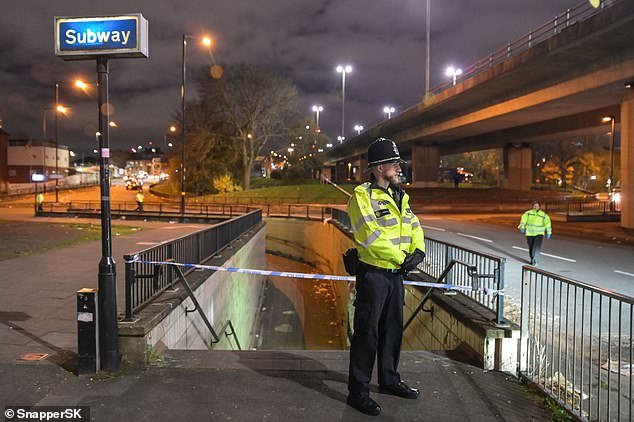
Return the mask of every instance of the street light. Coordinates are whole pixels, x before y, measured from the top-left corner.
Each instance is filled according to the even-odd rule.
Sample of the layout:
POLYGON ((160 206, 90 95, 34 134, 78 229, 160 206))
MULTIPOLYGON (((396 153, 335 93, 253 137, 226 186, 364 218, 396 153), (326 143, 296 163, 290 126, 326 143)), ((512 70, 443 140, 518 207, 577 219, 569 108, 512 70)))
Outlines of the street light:
MULTIPOLYGON (((187 45, 187 39, 202 38, 190 34, 182 33, 182 74, 181 97, 181 163, 180 167, 181 173, 181 214, 184 218, 185 210, 185 171, 186 173, 185 160, 186 118, 185 116, 186 106, 186 67, 187 45)), ((207 47, 210 48, 212 44, 212 39, 208 36, 204 36, 202 39, 202 44, 207 47)))
POLYGON ((602 118, 602 122, 605 123, 611 122, 611 133, 610 152, 609 173, 609 177, 607 183, 607 188, 608 194, 611 192, 613 184, 614 153, 615 147, 615 120, 614 116, 606 116, 602 118))
POLYGON ((319 118, 320 112, 322 112, 324 108, 320 105, 314 105, 312 108, 312 112, 313 110, 316 114, 316 127, 317 129, 320 127, 319 124, 319 118))
POLYGON ((388 115, 388 119, 391 119, 391 114, 395 112, 395 108, 392 106, 386 106, 383 108, 383 112, 388 115))
POLYGON ((364 127, 361 125, 358 124, 354 126, 354 129, 357 133, 357 135, 360 135, 361 131, 363 131, 364 127))
POLYGON ((336 67, 336 71, 342 75, 342 120, 341 127, 340 144, 346 138, 344 133, 345 129, 345 82, 347 73, 351 73, 352 68, 349 64, 344 66, 340 65, 336 67))
POLYGON ((457 76, 461 75, 463 71, 459 68, 454 68, 453 66, 449 66, 446 70, 446 76, 451 77, 452 77, 453 81, 453 86, 457 85, 456 84, 456 80, 457 76))
POLYGON ((343 141, 345 140, 345 137, 343 136, 338 136, 337 139, 340 143, 340 144, 344 142, 343 141))

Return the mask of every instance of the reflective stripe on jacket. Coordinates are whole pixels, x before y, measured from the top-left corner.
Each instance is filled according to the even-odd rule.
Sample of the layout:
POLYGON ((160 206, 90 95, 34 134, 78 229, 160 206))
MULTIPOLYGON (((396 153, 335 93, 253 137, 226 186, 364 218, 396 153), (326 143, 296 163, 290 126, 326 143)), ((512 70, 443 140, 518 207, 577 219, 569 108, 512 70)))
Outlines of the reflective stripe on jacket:
POLYGON ((526 229, 526 236, 530 236, 530 237, 552 233, 551 222, 550 218, 544 211, 540 210, 536 211, 532 209, 527 211, 522 215, 520 223, 518 227, 521 230, 526 229))
POLYGON ((412 212, 409 205, 409 196, 403 191, 390 185, 390 189, 397 189, 402 196, 400 210, 391 194, 375 185, 367 182, 356 187, 348 203, 347 211, 350 219, 360 261, 382 268, 393 269, 398 269, 405 259, 405 253, 411 253, 417 248, 425 252, 424 235, 418 219, 412 212))

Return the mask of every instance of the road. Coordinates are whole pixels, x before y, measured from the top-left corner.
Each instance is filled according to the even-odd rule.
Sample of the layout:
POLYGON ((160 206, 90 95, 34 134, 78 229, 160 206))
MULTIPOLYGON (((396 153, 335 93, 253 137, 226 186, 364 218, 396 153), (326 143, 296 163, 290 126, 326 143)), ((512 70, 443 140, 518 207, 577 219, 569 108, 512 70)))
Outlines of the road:
MULTIPOLYGON (((553 237, 549 240, 544 240, 539 268, 592 285, 634 297, 634 247, 611 244, 557 235, 557 221, 553 228, 553 237)), ((518 230, 474 221, 468 216, 421 215, 421 220, 426 236, 439 240, 449 242, 502 257, 507 258, 506 275, 508 294, 519 297, 521 278, 521 265, 528 265, 528 251, 525 239, 518 230)))

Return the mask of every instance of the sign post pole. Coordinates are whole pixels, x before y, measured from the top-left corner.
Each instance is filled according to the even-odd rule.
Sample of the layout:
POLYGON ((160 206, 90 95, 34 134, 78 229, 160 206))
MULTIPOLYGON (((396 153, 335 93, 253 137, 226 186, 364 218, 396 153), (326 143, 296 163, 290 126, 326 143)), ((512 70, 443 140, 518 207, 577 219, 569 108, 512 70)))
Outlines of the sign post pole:
POLYGON ((98 130, 96 137, 99 145, 100 167, 101 225, 102 257, 99 263, 98 280, 98 314, 99 346, 101 369, 108 371, 117 371, 119 367, 118 324, 116 297, 116 265, 112 255, 110 186, 109 116, 112 109, 108 97, 109 58, 148 57, 148 23, 141 14, 110 16, 55 17, 55 54, 65 60, 77 60, 96 59, 98 86, 98 130))
POLYGON ((98 82, 98 108, 99 130, 97 137, 99 142, 100 162, 101 223, 101 231, 102 255, 99 265, 98 281, 99 291, 99 322, 100 353, 103 370, 114 371, 119 369, 118 329, 116 299, 116 264, 112 256, 110 191, 109 146, 109 117, 110 105, 108 101, 108 79, 109 73, 107 57, 99 55, 96 59, 98 82))

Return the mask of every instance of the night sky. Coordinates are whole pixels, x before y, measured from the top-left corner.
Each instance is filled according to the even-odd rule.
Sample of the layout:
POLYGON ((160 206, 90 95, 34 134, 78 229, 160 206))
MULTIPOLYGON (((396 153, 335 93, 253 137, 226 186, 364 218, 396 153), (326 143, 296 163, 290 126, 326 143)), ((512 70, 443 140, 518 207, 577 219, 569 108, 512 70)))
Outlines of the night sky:
MULTIPOLYGON (((54 80, 62 80, 61 103, 72 108, 69 116, 60 118, 59 141, 77 151, 90 151, 96 146, 94 136, 97 120, 96 91, 90 97, 72 87, 73 78, 80 77, 90 83, 96 80, 94 61, 66 62, 54 56, 53 17, 58 16, 140 13, 149 21, 149 59, 123 59, 110 61, 110 100, 114 107, 112 118, 119 127, 110 131, 112 148, 127 148, 152 141, 161 145, 175 109, 179 108, 181 53, 180 33, 209 34, 215 39, 214 56, 219 63, 247 62, 279 71, 299 88, 303 108, 307 116, 314 115, 310 107, 316 103, 325 106, 319 120, 323 131, 336 140, 341 124, 341 76, 334 70, 337 64, 351 64, 354 70, 346 79, 346 136, 351 138, 355 123, 369 127, 383 118, 383 105, 394 105, 398 111, 417 103, 425 92, 425 0, 364 1, 360 0, 215 0, 177 1, 169 0, 128 1, 62 0, 1 0, 0 5, 0 116, 4 130, 41 140, 43 110, 54 104, 54 80)), ((445 81, 445 68, 450 65, 465 67, 479 58, 538 27, 558 14, 578 4, 581 0, 431 0, 431 87, 445 81)), ((188 70, 190 74, 211 60, 207 51, 191 42, 189 47, 188 70)), ((53 137, 53 113, 49 113, 47 136, 53 137)), ((194 84, 189 84, 189 93, 194 95, 194 84)))

